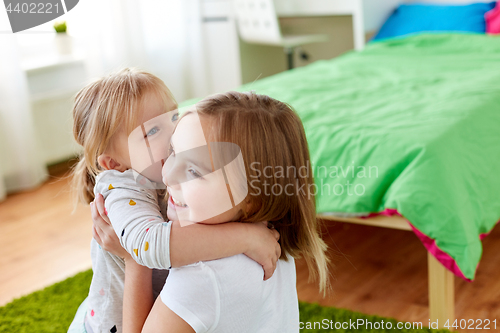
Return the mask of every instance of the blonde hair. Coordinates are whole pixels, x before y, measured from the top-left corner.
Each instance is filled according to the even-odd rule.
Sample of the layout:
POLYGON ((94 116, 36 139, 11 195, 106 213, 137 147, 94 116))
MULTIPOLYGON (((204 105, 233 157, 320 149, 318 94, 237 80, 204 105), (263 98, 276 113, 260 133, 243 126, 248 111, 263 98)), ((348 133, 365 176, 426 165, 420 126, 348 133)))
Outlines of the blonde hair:
POLYGON ((124 125, 129 134, 137 125, 139 107, 148 93, 153 93, 162 100, 167 113, 167 105, 174 103, 176 108, 175 101, 171 93, 162 80, 152 74, 132 68, 126 68, 99 79, 85 87, 76 94, 73 110, 73 132, 76 142, 83 147, 83 152, 72 172, 72 182, 76 202, 89 203, 94 199, 95 176, 102 171, 98 163, 98 157, 105 152, 111 144, 112 138, 124 125))
POLYGON ((316 218, 315 199, 310 190, 314 183, 309 162, 310 157, 304 129, 300 119, 290 106, 270 97, 253 93, 229 92, 208 97, 197 104, 195 108, 201 117, 208 116, 210 140, 216 142, 231 142, 237 144, 241 150, 245 166, 249 193, 247 197, 251 211, 243 216, 242 222, 270 221, 279 233, 283 260, 286 253, 295 258, 303 256, 309 269, 311 279, 317 279, 321 290, 326 293, 329 277, 328 268, 329 260, 326 254, 327 246, 320 236, 320 221, 316 218), (283 191, 290 183, 295 189, 291 196, 283 191), (284 169, 283 174, 264 172, 265 167, 272 170, 284 169), (274 185, 283 190, 280 194, 270 193, 274 185), (302 170, 298 176, 293 170, 302 170), (269 186, 266 193, 265 185, 266 181, 269 186), (301 188, 306 190, 301 193, 301 188))

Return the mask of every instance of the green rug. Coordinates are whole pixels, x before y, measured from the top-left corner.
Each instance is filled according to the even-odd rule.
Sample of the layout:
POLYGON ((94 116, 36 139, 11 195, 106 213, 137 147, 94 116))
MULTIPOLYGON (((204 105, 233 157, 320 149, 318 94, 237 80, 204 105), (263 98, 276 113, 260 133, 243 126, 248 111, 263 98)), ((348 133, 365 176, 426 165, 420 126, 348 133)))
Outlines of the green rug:
MULTIPOLYGON (((87 295, 93 271, 89 270, 73 277, 21 298, 17 299, 3 307, 0 307, 0 333, 30 333, 35 332, 39 333, 66 332, 78 307, 87 295)), ((304 328, 301 332, 354 332, 358 333, 371 332, 449 332, 445 330, 440 331, 425 329, 397 329, 397 321, 376 316, 371 316, 346 310, 322 306, 300 302, 300 319, 304 328), (386 329, 390 322, 392 329, 386 329), (334 329, 336 324, 338 329, 334 329), (343 323, 344 328, 340 328, 343 323), (359 322, 360 326, 356 326, 359 322)))

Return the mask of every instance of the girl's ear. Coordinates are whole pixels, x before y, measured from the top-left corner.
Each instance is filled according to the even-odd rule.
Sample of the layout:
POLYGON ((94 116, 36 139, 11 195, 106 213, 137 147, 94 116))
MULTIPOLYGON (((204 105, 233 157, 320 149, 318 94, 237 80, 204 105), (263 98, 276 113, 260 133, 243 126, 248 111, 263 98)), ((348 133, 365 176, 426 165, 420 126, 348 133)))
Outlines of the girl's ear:
POLYGON ((98 157, 98 162, 100 166, 106 170, 116 170, 122 172, 126 171, 127 168, 122 164, 121 164, 116 160, 109 155, 105 154, 103 154, 98 157))

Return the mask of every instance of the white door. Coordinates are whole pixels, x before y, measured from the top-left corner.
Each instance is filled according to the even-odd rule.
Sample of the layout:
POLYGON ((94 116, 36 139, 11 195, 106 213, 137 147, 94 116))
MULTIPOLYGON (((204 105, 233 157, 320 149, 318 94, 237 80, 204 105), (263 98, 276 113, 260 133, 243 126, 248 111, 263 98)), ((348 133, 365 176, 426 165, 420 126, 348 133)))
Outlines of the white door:
POLYGON ((238 38, 231 0, 204 0, 203 3, 202 27, 204 31, 204 38, 209 81, 210 93, 222 92, 234 89, 241 85, 241 70, 238 38))

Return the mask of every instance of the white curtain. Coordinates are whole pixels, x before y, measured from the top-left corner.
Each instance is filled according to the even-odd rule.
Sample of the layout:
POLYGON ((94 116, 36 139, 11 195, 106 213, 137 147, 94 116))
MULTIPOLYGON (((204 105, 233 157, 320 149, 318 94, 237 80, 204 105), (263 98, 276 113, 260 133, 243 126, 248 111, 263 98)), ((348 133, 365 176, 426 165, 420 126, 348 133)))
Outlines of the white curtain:
POLYGON ((93 78, 126 66, 137 67, 151 72, 161 78, 171 90, 178 101, 205 95, 209 93, 205 55, 201 24, 201 0, 88 0, 80 2, 74 10, 68 13, 69 29, 72 34, 85 40, 89 73, 93 78))
POLYGON ((9 33, 10 27, 5 10, 0 10, 0 59, 0 200, 5 199, 6 192, 16 191, 31 188, 45 180, 47 175, 45 166, 39 154, 30 105, 30 99, 26 77, 21 67, 19 49, 18 45, 13 34, 9 33))

